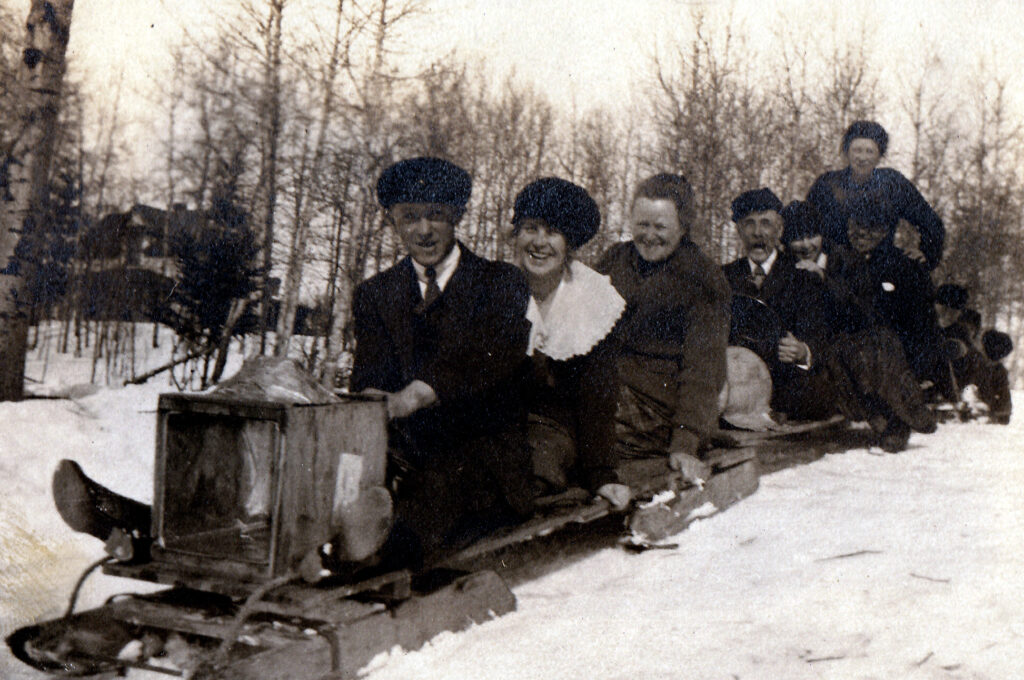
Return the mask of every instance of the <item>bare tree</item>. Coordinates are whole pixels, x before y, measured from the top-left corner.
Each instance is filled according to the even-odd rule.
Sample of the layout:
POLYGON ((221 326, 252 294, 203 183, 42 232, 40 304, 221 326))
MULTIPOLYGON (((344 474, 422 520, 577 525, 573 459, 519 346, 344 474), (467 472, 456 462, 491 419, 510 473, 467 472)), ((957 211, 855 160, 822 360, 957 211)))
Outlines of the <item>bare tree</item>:
POLYGON ((277 329, 275 356, 285 356, 287 352, 295 321, 300 286, 307 254, 310 225, 315 205, 314 196, 307 195, 321 176, 327 149, 327 134, 333 119, 336 99, 336 81, 342 59, 347 58, 343 38, 344 0, 339 0, 336 7, 333 36, 329 56, 320 81, 321 105, 316 125, 316 138, 313 144, 312 159, 307 170, 304 162, 299 177, 295 200, 295 221, 289 252, 277 329))

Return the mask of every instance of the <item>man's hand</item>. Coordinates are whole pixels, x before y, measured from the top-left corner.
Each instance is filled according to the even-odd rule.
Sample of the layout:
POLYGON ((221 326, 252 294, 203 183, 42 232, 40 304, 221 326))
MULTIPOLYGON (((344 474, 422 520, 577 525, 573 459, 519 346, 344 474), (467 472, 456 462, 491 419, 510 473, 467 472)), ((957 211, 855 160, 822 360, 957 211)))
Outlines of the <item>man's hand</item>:
POLYGON ((626 509, 632 498, 632 491, 627 485, 616 483, 608 483, 601 486, 597 491, 597 496, 603 498, 609 502, 615 511, 622 511, 626 509))
POLYGON ((823 281, 825 277, 825 272, 823 268, 818 265, 814 260, 798 260, 795 265, 796 268, 808 271, 817 274, 823 281))
POLYGON ((390 419, 404 418, 423 408, 430 406, 437 402, 437 395, 431 387, 422 381, 415 380, 398 392, 387 394, 387 405, 388 415, 390 419))
POLYGON ((706 464, 691 454, 679 451, 669 452, 669 464, 671 469, 679 471, 683 480, 688 483, 698 486, 702 486, 705 481, 709 479, 711 471, 707 464, 706 464))
POLYGON ((780 361, 784 363, 795 363, 799 365, 808 365, 810 358, 810 351, 807 345, 796 338, 791 332, 787 332, 785 336, 779 341, 778 350, 778 356, 780 361))

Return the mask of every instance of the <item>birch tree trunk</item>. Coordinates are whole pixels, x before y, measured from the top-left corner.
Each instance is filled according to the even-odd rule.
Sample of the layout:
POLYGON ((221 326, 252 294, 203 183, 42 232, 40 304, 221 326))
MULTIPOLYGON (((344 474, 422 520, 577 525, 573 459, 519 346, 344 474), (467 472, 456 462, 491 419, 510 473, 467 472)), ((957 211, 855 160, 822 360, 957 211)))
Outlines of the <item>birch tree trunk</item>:
POLYGON ((264 180, 266 184, 266 203, 264 217, 263 246, 264 283, 261 307, 262 318, 260 352, 265 355, 271 300, 271 274, 278 185, 277 168, 282 123, 281 116, 282 21, 283 12, 288 0, 270 0, 265 42, 264 89, 260 123, 263 127, 263 156, 264 180))
POLYGON ((26 26, 26 39, 19 73, 16 130, 13 145, 3 163, 8 167, 8 186, 0 189, 0 401, 22 398, 28 322, 24 264, 19 265, 14 256, 20 235, 31 230, 33 221, 41 218, 48 191, 48 179, 56 131, 73 5, 73 0, 32 0, 26 26))

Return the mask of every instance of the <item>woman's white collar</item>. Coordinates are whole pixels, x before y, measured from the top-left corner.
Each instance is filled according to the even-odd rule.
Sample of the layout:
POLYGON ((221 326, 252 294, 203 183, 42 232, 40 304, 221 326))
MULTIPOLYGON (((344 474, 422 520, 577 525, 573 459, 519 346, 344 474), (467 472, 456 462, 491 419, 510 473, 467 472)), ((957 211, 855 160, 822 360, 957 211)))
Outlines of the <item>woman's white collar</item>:
POLYGON ((613 286, 609 277, 598 273, 580 262, 572 261, 570 265, 570 276, 563 278, 554 292, 546 317, 542 315, 536 300, 531 295, 526 315, 532 325, 526 354, 533 355, 536 350, 555 360, 565 360, 586 354, 609 333, 624 311, 626 303, 613 286))

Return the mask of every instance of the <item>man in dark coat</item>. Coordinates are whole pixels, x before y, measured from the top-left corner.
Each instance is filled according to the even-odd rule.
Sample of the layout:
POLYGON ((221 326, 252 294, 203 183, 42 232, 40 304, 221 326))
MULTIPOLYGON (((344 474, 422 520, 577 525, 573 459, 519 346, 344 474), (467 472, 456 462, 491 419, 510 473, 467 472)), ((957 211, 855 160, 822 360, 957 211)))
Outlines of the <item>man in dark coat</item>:
POLYGON ((811 419, 827 416, 830 406, 815 395, 813 384, 821 380, 819 371, 812 369, 815 359, 824 351, 829 333, 826 304, 826 288, 817 275, 797 268, 793 256, 779 249, 784 226, 781 215, 782 203, 769 188, 742 193, 732 204, 733 217, 746 255, 722 267, 734 294, 755 299, 763 303, 777 316, 782 332, 781 337, 762 356, 771 371, 773 384, 772 407, 792 418, 811 419))
POLYGON ((353 310, 356 345, 350 388, 354 392, 369 390, 386 392, 392 426, 392 471, 396 487, 396 525, 388 546, 391 551, 413 561, 462 544, 530 511, 529 459, 525 436, 525 411, 518 397, 518 370, 525 354, 529 329, 525 316, 529 294, 523 274, 511 265, 484 260, 456 241, 454 233, 470 194, 470 176, 459 167, 438 158, 417 158, 396 163, 381 174, 376 191, 386 219, 409 253, 403 260, 359 285, 354 294, 353 310))
POLYGON ((928 380, 940 386, 949 381, 949 365, 933 303, 934 291, 928 271, 894 247, 889 237, 897 219, 892 207, 883 196, 866 194, 850 205, 849 235, 852 247, 860 256, 860 266, 849 272, 848 283, 867 308, 872 310, 876 326, 888 328, 898 336, 904 348, 906 357, 919 380, 928 380))
MULTIPOLYGON (((879 444, 888 451, 905 449, 911 429, 926 432, 935 430, 934 419, 892 333, 880 333, 868 326, 855 331, 850 327, 868 324, 865 312, 829 308, 848 304, 850 292, 839 295, 825 285, 827 263, 814 258, 816 267, 798 266, 793 255, 779 251, 779 241, 785 229, 781 202, 769 189, 743 193, 733 203, 733 215, 747 256, 723 267, 735 294, 753 297, 763 302, 777 315, 782 332, 775 355, 766 357, 773 379, 772 407, 794 418, 822 418, 840 412, 854 420, 868 420, 880 435, 879 444)), ((797 208, 785 212, 790 222, 816 217, 815 213, 797 208)), ((789 224, 790 236, 796 237, 814 231, 814 224, 789 224)))
POLYGON ((856 121, 848 128, 842 140, 841 151, 848 164, 845 169, 826 172, 817 178, 808 193, 807 200, 817 208, 824 220, 826 238, 838 243, 849 244, 847 225, 851 203, 864 194, 876 193, 885 197, 895 210, 895 219, 888 240, 892 240, 897 220, 904 219, 920 233, 919 249, 925 258, 929 271, 937 266, 942 256, 945 231, 942 221, 910 181, 895 169, 876 167, 887 151, 888 135, 882 126, 872 121, 856 121))

